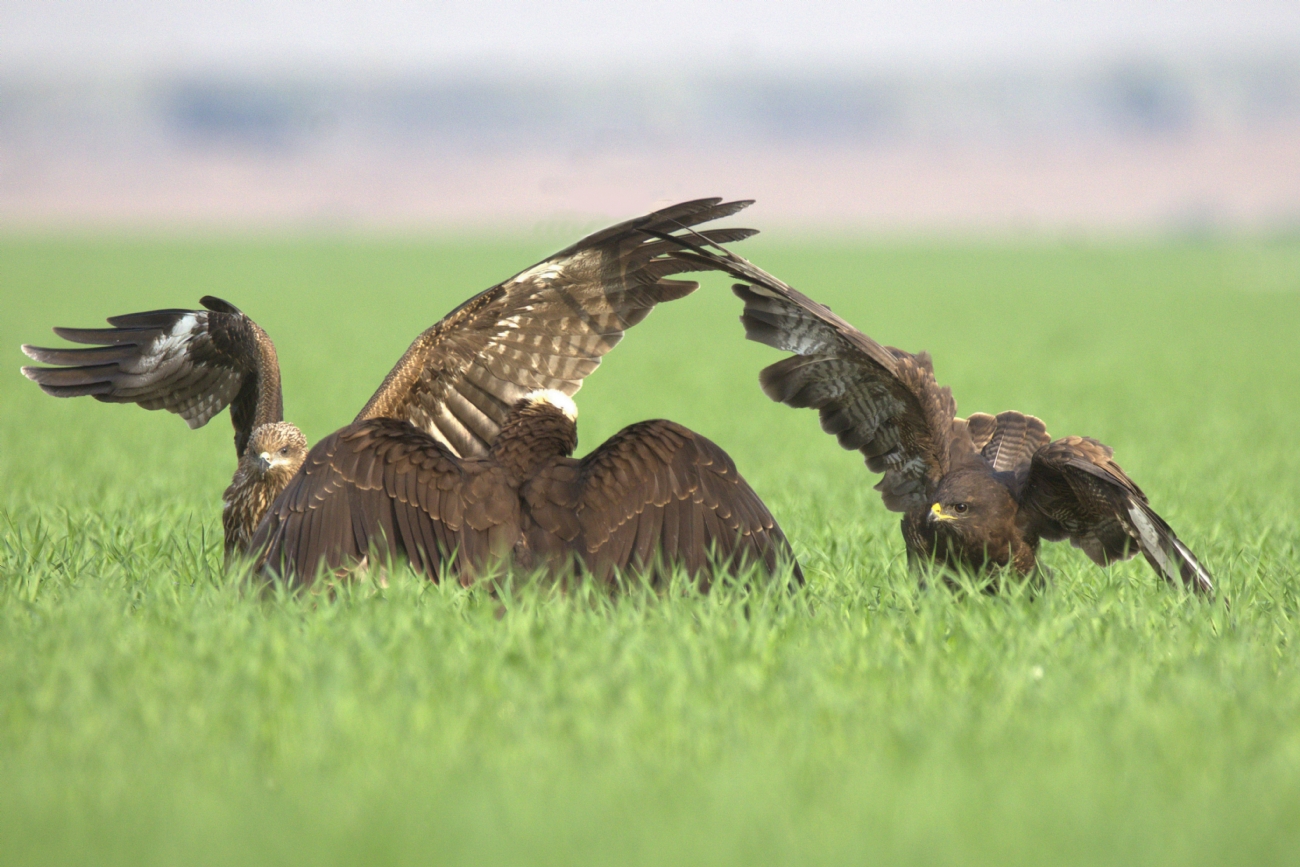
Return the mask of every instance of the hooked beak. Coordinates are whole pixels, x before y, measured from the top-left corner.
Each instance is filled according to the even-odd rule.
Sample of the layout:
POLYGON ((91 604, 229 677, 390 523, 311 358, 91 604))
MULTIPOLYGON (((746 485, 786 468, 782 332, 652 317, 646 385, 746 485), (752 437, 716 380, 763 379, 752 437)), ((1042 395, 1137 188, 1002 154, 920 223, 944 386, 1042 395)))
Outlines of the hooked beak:
POLYGON ((954 516, 944 513, 940 504, 936 502, 932 505, 929 517, 930 522, 947 522, 957 520, 954 516))
POLYGON ((269 453, 263 452, 257 457, 257 464, 259 471, 264 474, 269 471, 272 466, 269 453))

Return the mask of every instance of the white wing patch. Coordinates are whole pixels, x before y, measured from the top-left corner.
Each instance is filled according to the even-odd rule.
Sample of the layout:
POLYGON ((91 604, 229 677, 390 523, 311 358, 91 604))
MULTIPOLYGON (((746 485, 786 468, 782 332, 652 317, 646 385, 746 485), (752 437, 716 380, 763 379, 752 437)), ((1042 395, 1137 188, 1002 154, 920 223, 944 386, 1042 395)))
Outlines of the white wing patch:
POLYGON ((156 340, 153 345, 149 354, 141 357, 143 370, 151 370, 159 364, 177 354, 185 351, 186 345, 192 337, 197 325, 196 314, 190 313, 178 319, 169 332, 156 340))
POLYGON ((146 352, 142 352, 135 363, 129 368, 122 368, 134 376, 123 380, 123 386, 129 388, 148 383, 159 370, 170 366, 187 354, 187 344, 193 339, 198 327, 196 315, 191 313, 181 317, 168 332, 155 339, 146 352))
POLYGON ((1168 555, 1160 544, 1160 536, 1155 527, 1139 505, 1130 500, 1127 510, 1134 527, 1137 531, 1145 553, 1152 557, 1159 566, 1163 574, 1173 582, 1180 577, 1177 568, 1172 568, 1168 555))
POLYGON ((1203 592, 1212 592, 1213 580, 1186 546, 1172 534, 1167 538, 1180 562, 1173 562, 1173 557, 1169 551, 1161 545, 1161 537, 1155 526, 1138 504, 1131 502, 1127 509, 1128 514, 1137 532, 1144 552, 1158 566, 1164 577, 1172 583, 1177 584, 1183 582, 1182 565, 1190 566, 1197 579, 1195 587, 1203 592))
POLYGON ((1172 540, 1176 548, 1183 557, 1185 561, 1191 565, 1203 585, 1203 589, 1208 593, 1213 586, 1213 581, 1211 577, 1191 553, 1181 541, 1176 538, 1172 540))

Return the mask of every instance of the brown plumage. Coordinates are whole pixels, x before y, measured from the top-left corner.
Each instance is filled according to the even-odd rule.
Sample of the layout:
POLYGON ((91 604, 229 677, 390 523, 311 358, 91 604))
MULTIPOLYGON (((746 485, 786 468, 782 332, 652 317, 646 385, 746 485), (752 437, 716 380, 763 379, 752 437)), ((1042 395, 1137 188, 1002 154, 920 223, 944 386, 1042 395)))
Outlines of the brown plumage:
MULTIPOLYGON (((682 298, 698 288, 695 282, 666 279, 701 267, 675 255, 683 246, 665 233, 732 215, 751 203, 707 199, 683 203, 597 232, 511 278, 466 301, 416 339, 357 417, 357 421, 378 418, 404 419, 463 457, 486 454, 512 406, 532 390, 553 389, 571 396, 629 328, 643 320, 656 304, 682 298)), ((756 233, 750 229, 710 229, 699 234, 717 243, 744 239, 756 233)))
POLYGON ((973 569, 1010 566, 1023 575, 1035 569, 1039 541, 1068 539, 1101 566, 1142 552, 1153 568, 1168 580, 1209 594, 1213 585, 1209 573, 1148 503, 1145 495, 1112 459, 1112 449, 1090 438, 1072 437, 1052 441, 1040 419, 1017 412, 958 418, 950 389, 937 386, 928 353, 913 354, 878 344, 829 310, 731 252, 698 238, 687 255, 747 282, 733 289, 746 304, 741 318, 748 338, 795 354, 761 371, 760 383, 768 397, 791 406, 818 409, 823 429, 847 449, 862 451, 869 469, 885 474, 877 486, 888 509, 905 513, 902 528, 910 560, 973 569))
POLYGON ((579 461, 569 457, 577 444, 575 408, 563 393, 543 390, 518 401, 485 456, 463 458, 406 422, 381 418, 358 421, 316 445, 300 473, 268 513, 254 541, 271 571, 310 585, 320 565, 333 570, 400 553, 420 572, 433 578, 450 569, 464 583, 507 563, 526 570, 543 569, 560 578, 584 571, 607 583, 623 572, 638 573, 657 585, 679 567, 707 588, 716 567, 736 574, 755 566, 773 572, 789 562, 798 580, 803 580, 779 526, 724 452, 709 440, 673 422, 658 420, 632 424, 579 461))
POLYGON ((210 295, 200 299, 206 310, 165 309, 110 317, 108 329, 54 328, 55 333, 67 340, 95 348, 46 348, 24 345, 22 349, 31 359, 57 367, 24 367, 21 372, 55 397, 93 396, 99 401, 136 404, 150 410, 164 409, 180 415, 192 429, 203 426, 229 404, 238 463, 234 477, 222 500, 226 560, 245 552, 253 531, 268 506, 283 489, 306 455, 306 440, 297 428, 283 421, 280 375, 274 345, 264 330, 232 304, 210 295))
MULTIPOLYGON (((579 566, 603 578, 624 568, 652 573, 679 565, 706 581, 713 549, 734 569, 746 562, 774 566, 790 550, 767 510, 716 445, 671 422, 646 422, 626 429, 581 461, 570 460, 577 429, 555 406, 565 404, 628 328, 643 320, 656 304, 684 297, 698 284, 667 278, 708 266, 678 255, 684 247, 672 232, 733 214, 750 203, 706 199, 677 205, 600 231, 464 303, 416 339, 354 422, 315 446, 301 472, 269 511, 253 542, 267 568, 295 583, 309 583, 322 563, 332 569, 359 562, 373 550, 405 555, 417 569, 434 578, 446 567, 468 580, 504 560, 562 575, 579 566)), ((709 229, 698 236, 719 243, 750 237, 750 229, 709 229)))
POLYGON ((225 552, 227 564, 233 556, 248 553, 254 532, 271 504, 285 488, 301 467, 308 452, 308 442, 298 427, 286 422, 259 425, 253 430, 245 453, 241 455, 232 481, 223 495, 222 521, 225 540, 225 552))

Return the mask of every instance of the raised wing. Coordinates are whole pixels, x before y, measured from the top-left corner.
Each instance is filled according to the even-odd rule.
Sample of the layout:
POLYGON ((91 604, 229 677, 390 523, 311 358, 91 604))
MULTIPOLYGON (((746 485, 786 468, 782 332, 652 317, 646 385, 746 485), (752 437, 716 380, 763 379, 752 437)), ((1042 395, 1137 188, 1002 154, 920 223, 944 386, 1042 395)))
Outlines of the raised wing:
POLYGON ((683 255, 748 282, 733 289, 746 304, 741 318, 748 339, 796 354, 764 369, 759 376, 763 391, 772 399, 793 407, 818 409, 823 430, 836 436, 842 448, 862 451, 869 469, 886 474, 878 486, 887 507, 898 512, 925 506, 939 479, 949 468, 955 450, 971 452, 967 439, 953 436, 956 405, 949 389, 937 386, 928 353, 912 354, 879 344, 826 308, 730 251, 692 243, 692 252, 683 255))
MULTIPOLYGON (((402 419, 423 430, 461 456, 484 456, 513 405, 531 391, 551 388, 572 396, 609 350, 621 340, 624 331, 644 319, 656 304, 680 298, 697 289, 697 283, 666 279, 672 275, 708 267, 675 255, 684 247, 670 236, 673 231, 734 214, 750 202, 723 203, 715 198, 683 203, 609 228, 588 237, 506 281, 470 299, 418 337, 359 415, 358 420, 383 417, 402 419)), ((738 241, 755 233, 749 229, 713 229, 699 234, 716 242, 738 241)))
POLYGON ((616 572, 636 572, 664 581, 677 567, 702 580, 705 589, 716 567, 737 574, 758 566, 773 574, 788 564, 796 580, 804 579, 784 534, 760 498, 741 477, 729 456, 712 441, 666 419, 631 424, 580 461, 565 461, 531 481, 522 491, 530 518, 540 532, 530 534, 530 544, 542 554, 575 553, 589 572, 606 581, 616 572))
POLYGON ((972 414, 965 422, 974 447, 996 473, 1014 473, 1016 481, 1015 490, 1019 491, 1028 475, 1034 454, 1051 440, 1044 423, 1036 417, 1013 411, 1007 411, 994 416, 982 413, 972 414))
POLYGON ((310 585, 321 567, 333 570, 362 564, 373 552, 381 556, 405 556, 416 570, 434 579, 458 557, 455 567, 465 581, 471 580, 476 570, 508 556, 521 531, 518 497, 499 471, 478 460, 463 461, 404 422, 378 418, 354 424, 322 440, 312 449, 299 473, 270 507, 253 537, 249 550, 259 552, 259 566, 287 579, 291 585, 310 585))
POLYGON ((1020 514, 1027 534, 1050 540, 1068 539, 1100 566, 1131 557, 1140 550, 1153 568, 1168 581, 1208 594, 1214 590, 1211 575, 1148 503, 1146 496, 1112 459, 1113 449, 1093 439, 1069 436, 1040 448, 1034 455, 1021 497, 1020 514))
POLYGON ((92 396, 103 402, 134 403, 148 410, 164 409, 180 415, 191 428, 199 428, 230 404, 237 455, 242 456, 251 431, 259 425, 283 420, 279 368, 274 346, 264 330, 234 306, 210 295, 200 299, 206 310, 167 309, 109 317, 109 329, 54 328, 55 333, 70 341, 95 348, 46 348, 24 345, 21 349, 33 360, 56 367, 25 366, 21 371, 49 394, 57 397, 92 396))

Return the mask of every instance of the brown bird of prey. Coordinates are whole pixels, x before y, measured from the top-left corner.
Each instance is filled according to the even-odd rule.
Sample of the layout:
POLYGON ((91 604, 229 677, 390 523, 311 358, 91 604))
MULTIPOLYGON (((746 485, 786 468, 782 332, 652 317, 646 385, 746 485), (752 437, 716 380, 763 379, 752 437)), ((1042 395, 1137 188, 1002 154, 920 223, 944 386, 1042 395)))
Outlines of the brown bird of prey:
MULTIPOLYGON (((774 571, 782 559, 802 578, 779 526, 724 452, 705 438, 669 421, 648 421, 625 428, 581 461, 568 458, 576 446, 575 408, 569 398, 615 344, 658 303, 687 296, 698 284, 665 278, 701 267, 679 256, 683 244, 663 234, 734 214, 750 203, 710 199, 684 203, 598 232, 462 304, 415 340, 352 425, 318 443, 301 474, 308 444, 298 428, 283 422, 279 372, 274 347, 264 331, 232 305, 209 296, 201 300, 207 310, 164 310, 113 317, 110 329, 54 329, 60 336, 95 349, 23 348, 32 359, 57 366, 23 368, 49 394, 65 397, 85 395, 175 412, 197 428, 230 404, 239 466, 223 501, 227 556, 260 551, 262 563, 296 581, 310 581, 321 562, 332 568, 363 562, 371 550, 402 554, 431 577, 454 559, 465 578, 506 557, 527 567, 580 567, 606 578, 618 569, 658 573, 676 566, 704 579, 715 564, 736 571, 757 564, 774 571)), ((698 235, 721 244, 751 236, 750 229, 714 229, 698 235)))
MULTIPOLYGON (((570 398, 609 350, 658 303, 680 299, 698 286, 669 276, 708 267, 678 255, 684 247, 672 232, 733 214, 750 203, 708 199, 684 203, 602 230, 465 302, 417 338, 352 424, 319 442, 257 530, 253 545, 264 568, 297 584, 311 583, 322 565, 332 571, 398 552, 430 578, 451 566, 465 582, 503 562, 562 575, 582 568, 603 580, 624 569, 659 576, 679 565, 706 585, 715 565, 735 572, 758 565, 773 572, 785 560, 800 577, 785 538, 767 509, 719 446, 669 420, 647 421, 625 428, 580 461, 569 457, 577 446, 576 408, 570 398)), ((754 235, 750 229, 711 229, 697 236, 721 244, 754 235)))
POLYGON ((747 283, 733 287, 745 304, 742 320, 747 338, 795 354, 762 370, 759 381, 766 396, 792 407, 818 409, 823 431, 835 435, 843 448, 862 452, 869 470, 885 474, 876 486, 888 509, 904 513, 902 528, 910 562, 977 571, 992 567, 1010 567, 1023 576, 1035 570, 1039 541, 1068 539, 1101 566, 1141 553, 1162 577, 1205 593, 1213 592, 1210 574, 1149 504, 1144 494, 1112 458, 1113 449, 1091 438, 1072 436, 1052 441, 1042 420, 1015 411, 958 418, 950 389, 937 386, 930 357, 880 345, 835 314, 745 260, 715 245, 691 244, 698 264, 724 270, 747 283))
POLYGON ((108 329, 53 328, 56 334, 70 341, 95 347, 54 349, 23 345, 22 350, 33 360, 58 367, 23 367, 22 372, 49 394, 59 397, 92 396, 104 402, 135 403, 149 410, 165 409, 181 416, 191 428, 199 428, 229 405, 238 463, 234 478, 224 494, 222 515, 226 560, 247 552, 253 532, 265 511, 297 471, 307 454, 307 441, 299 429, 283 420, 280 376, 275 348, 264 330, 232 304, 210 295, 200 299, 206 310, 165 309, 110 317, 108 329))

